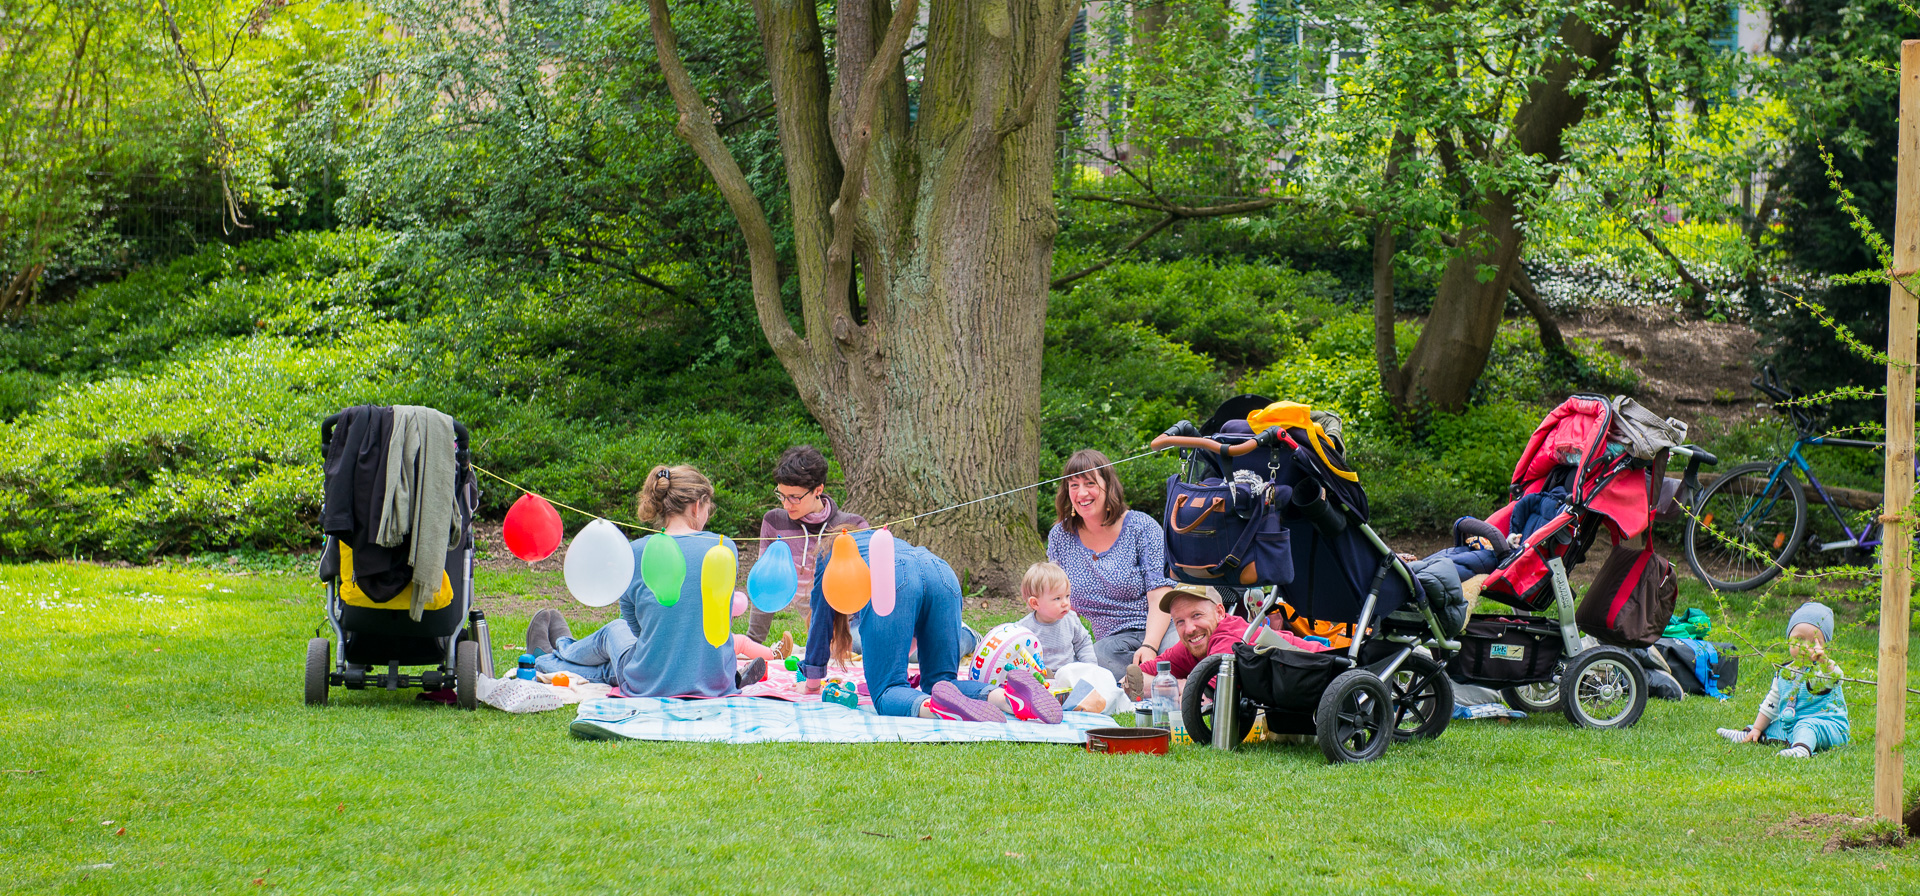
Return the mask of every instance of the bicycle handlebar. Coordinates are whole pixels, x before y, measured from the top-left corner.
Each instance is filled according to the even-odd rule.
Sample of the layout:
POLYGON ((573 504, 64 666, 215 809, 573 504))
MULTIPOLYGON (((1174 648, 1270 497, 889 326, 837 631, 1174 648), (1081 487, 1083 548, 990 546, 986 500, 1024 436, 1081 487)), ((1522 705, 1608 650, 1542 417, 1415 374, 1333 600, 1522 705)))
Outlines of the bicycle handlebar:
POLYGON ((1762 374, 1751 381, 1751 386, 1774 401, 1774 409, 1788 415, 1802 435, 1814 432, 1815 419, 1802 408, 1796 405, 1789 405, 1783 408, 1779 405, 1799 399, 1804 394, 1797 388, 1782 384, 1773 365, 1765 363, 1762 367, 1762 374))
POLYGON ((1689 444, 1672 448, 1670 453, 1684 456, 1688 461, 1682 477, 1682 487, 1687 495, 1696 493, 1700 487, 1697 474, 1702 465, 1717 465, 1719 461, 1717 457, 1700 446, 1689 444))

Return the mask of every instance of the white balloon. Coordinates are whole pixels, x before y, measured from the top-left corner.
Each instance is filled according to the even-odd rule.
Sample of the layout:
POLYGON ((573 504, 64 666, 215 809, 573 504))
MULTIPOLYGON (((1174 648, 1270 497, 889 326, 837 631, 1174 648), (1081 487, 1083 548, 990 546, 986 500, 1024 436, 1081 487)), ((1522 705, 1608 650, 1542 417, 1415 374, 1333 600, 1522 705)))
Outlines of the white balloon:
POLYGON ((596 519, 576 534, 568 546, 563 565, 565 583, 570 593, 585 606, 602 607, 615 603, 631 584, 635 567, 632 548, 627 538, 615 524, 604 519, 596 519))

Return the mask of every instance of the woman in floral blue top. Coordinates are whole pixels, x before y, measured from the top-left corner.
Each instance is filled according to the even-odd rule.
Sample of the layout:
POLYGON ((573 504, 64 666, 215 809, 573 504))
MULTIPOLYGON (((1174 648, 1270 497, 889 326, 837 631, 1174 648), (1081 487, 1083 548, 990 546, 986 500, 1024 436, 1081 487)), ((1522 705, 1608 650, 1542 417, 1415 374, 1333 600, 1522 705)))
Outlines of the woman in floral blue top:
POLYGON ((1048 557, 1069 575, 1073 607, 1091 625, 1099 664, 1121 678, 1129 667, 1154 658, 1169 635, 1169 615, 1158 610, 1158 599, 1176 583, 1168 578, 1163 536, 1158 522, 1144 513, 1128 510, 1121 485, 1106 458, 1099 450, 1083 449, 1070 456, 1062 472, 1065 479, 1055 498, 1057 520, 1048 537, 1048 557))

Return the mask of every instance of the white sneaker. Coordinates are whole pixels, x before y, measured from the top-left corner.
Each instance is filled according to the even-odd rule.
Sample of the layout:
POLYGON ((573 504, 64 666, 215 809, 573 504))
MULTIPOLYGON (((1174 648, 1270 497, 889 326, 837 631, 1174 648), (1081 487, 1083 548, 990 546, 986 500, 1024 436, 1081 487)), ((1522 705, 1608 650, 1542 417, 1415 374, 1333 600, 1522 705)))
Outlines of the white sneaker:
POLYGON ((1799 744, 1795 744, 1779 751, 1777 755, 1781 757, 1806 759, 1812 755, 1812 751, 1804 745, 1799 744))
POLYGON ((1745 741, 1748 733, 1747 729, 1740 729, 1720 728, 1715 732, 1720 736, 1732 743, 1741 743, 1745 741))

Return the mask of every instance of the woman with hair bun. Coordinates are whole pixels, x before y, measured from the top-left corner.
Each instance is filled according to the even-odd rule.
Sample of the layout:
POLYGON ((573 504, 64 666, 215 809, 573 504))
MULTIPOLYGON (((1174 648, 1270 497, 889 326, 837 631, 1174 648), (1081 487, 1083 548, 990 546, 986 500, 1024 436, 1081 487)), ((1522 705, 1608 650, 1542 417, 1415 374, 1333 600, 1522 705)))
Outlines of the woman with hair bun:
POLYGON ((645 538, 633 541, 635 577, 619 601, 621 616, 586 638, 573 640, 562 615, 548 608, 538 611, 529 626, 527 647, 538 652, 535 669, 544 673, 563 672, 617 685, 626 696, 722 696, 738 692, 742 682, 752 683, 764 677, 765 661, 758 658, 745 672, 739 672, 732 638, 716 648, 704 636, 701 608, 703 560, 715 545, 738 551, 731 539, 704 531, 714 509, 713 488, 708 479, 691 465, 657 466, 649 471, 638 495, 638 515, 643 521, 660 526, 677 544, 687 566, 678 600, 666 606, 638 574, 645 538))

